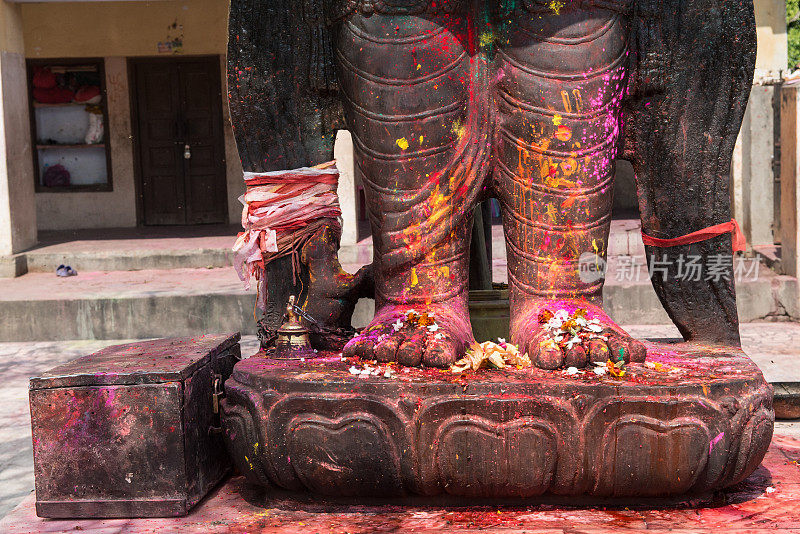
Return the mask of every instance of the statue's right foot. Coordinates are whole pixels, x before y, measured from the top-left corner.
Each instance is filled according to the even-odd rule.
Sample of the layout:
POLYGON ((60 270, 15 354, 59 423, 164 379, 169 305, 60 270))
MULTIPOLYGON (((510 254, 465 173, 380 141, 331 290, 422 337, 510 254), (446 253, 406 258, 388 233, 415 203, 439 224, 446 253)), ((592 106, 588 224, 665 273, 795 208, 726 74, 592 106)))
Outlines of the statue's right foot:
POLYGON ((407 366, 418 366, 422 365, 441 368, 447 368, 463 356, 466 350, 474 341, 467 313, 460 305, 444 303, 428 304, 387 304, 378 311, 370 324, 344 347, 343 352, 344 357, 354 357, 381 362, 395 362, 407 366))
POLYGON ((644 362, 647 354, 644 344, 630 336, 609 317, 601 307, 583 299, 531 299, 526 307, 512 319, 511 340, 518 345, 520 351, 528 354, 535 366, 545 369, 555 369, 571 367, 583 368, 591 362, 620 361, 629 362, 644 362))

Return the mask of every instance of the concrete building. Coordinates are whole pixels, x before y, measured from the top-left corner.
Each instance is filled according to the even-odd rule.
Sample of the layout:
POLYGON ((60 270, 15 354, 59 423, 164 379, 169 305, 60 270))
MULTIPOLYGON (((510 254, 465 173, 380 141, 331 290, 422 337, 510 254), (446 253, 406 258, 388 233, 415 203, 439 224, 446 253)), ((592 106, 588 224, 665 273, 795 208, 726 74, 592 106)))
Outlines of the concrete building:
MULTIPOLYGON (((241 172, 225 105, 224 65, 227 34, 228 0, 80 1, 0 0, 0 256, 0 276, 15 276, 25 271, 23 252, 36 244, 39 231, 117 228, 171 224, 236 223, 240 217, 241 172), (84 105, 43 103, 34 98, 35 74, 44 69, 62 84, 99 75, 104 96, 95 112, 104 118, 101 137, 85 143, 64 125, 71 113, 82 120, 92 113, 84 105), (67 175, 49 170, 59 165, 68 170, 67 175)), ((786 29, 783 0, 756 0, 759 45, 756 84, 734 162, 734 211, 754 245, 775 245, 780 219, 776 160, 779 126, 775 84, 786 65, 786 29)), ((355 243, 358 193, 347 132, 343 132, 336 151, 343 172, 342 201, 345 218, 344 244, 355 243)), ((630 171, 622 166, 617 194, 617 207, 633 207, 635 196, 630 171)))
POLYGON ((241 207, 236 198, 243 192, 241 171, 227 115, 224 68, 227 33, 228 1, 220 0, 93 2, 0 2, 0 69, 2 73, 0 138, 0 257, 4 257, 2 269, 7 276, 25 269, 14 255, 36 244, 38 231, 84 228, 115 228, 159 224, 235 223, 240 220, 241 207), (57 135, 70 136, 64 123, 70 115, 81 121, 82 106, 38 102, 32 95, 32 75, 37 68, 48 68, 63 76, 87 66, 97 66, 105 94, 100 103, 105 118, 103 142, 94 144, 67 141, 65 148, 57 135), (70 185, 54 185, 43 180, 44 168, 59 163, 72 170, 70 185), (168 174, 169 190, 160 189, 154 174, 168 174), (193 191, 188 186, 199 183, 203 186, 193 191), (105 173, 92 171, 98 165, 105 173))

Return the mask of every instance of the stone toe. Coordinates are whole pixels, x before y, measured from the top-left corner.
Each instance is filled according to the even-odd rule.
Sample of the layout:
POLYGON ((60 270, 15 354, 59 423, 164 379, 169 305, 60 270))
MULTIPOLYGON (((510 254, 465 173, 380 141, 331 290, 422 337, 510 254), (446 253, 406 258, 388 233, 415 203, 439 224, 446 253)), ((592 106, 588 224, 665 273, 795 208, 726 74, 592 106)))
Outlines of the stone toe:
POLYGON ((611 334, 607 343, 609 354, 609 358, 612 362, 625 361, 629 361, 629 355, 630 351, 628 343, 626 339, 618 334, 611 334))
POLYGON ((374 354, 375 344, 374 340, 365 337, 363 343, 357 345, 356 351, 356 355, 360 358, 370 360, 374 359, 374 354))
POLYGON ((435 339, 428 342, 424 351, 422 360, 425 365, 433 367, 446 368, 453 364, 458 359, 454 343, 450 340, 444 339, 435 339))
POLYGON ((579 369, 586 367, 589 361, 589 356, 586 350, 581 345, 575 345, 566 351, 564 359, 564 367, 575 367, 579 369))
POLYGON ((358 335, 346 343, 342 350, 342 355, 349 358, 358 356, 359 351, 359 346, 363 344, 365 341, 363 337, 358 335))
POLYGON ((376 361, 384 363, 397 361, 397 353, 403 339, 398 335, 391 336, 377 344, 374 353, 376 361))
POLYGON ((532 360, 536 366, 542 369, 553 370, 558 369, 564 365, 564 352, 556 345, 547 341, 541 341, 538 345, 535 351, 535 356, 532 360))
POLYGON ((401 343, 397 352, 397 360, 400 364, 411 367, 420 365, 424 351, 424 340, 422 335, 415 335, 401 343))
POLYGON ((609 358, 609 349, 607 343, 600 339, 594 339, 589 341, 588 346, 589 360, 593 362, 606 362, 609 358))
POLYGON ((632 340, 630 344, 630 361, 637 363, 644 363, 646 359, 647 354, 647 350, 644 344, 637 340, 632 340))

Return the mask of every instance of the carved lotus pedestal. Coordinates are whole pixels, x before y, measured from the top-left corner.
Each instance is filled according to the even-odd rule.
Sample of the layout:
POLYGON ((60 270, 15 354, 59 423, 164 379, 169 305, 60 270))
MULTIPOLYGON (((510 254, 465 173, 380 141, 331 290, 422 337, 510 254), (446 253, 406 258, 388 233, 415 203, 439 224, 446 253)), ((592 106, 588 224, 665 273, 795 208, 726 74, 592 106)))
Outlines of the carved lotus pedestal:
POLYGON ((578 375, 536 369, 484 370, 457 375, 440 370, 399 368, 394 377, 352 375, 348 370, 356 361, 342 361, 338 354, 311 360, 276 360, 258 356, 237 363, 231 378, 225 384, 227 397, 222 404, 226 441, 238 469, 254 483, 330 495, 364 496, 418 494, 427 495, 446 494, 474 497, 530 497, 549 492, 563 495, 626 496, 667 496, 718 489, 745 479, 761 463, 771 439, 774 419, 771 389, 756 366, 739 350, 648 344, 650 365, 631 364, 623 378, 600 376, 590 370, 578 375))

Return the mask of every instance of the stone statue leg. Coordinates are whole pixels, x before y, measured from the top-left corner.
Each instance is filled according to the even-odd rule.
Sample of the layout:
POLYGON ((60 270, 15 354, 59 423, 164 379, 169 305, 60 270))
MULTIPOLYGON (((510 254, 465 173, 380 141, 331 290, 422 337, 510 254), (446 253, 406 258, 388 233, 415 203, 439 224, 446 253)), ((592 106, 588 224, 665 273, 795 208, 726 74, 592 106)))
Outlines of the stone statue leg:
POLYGON ((496 152, 495 186, 502 204, 507 246, 511 308, 511 338, 539 367, 556 368, 565 365, 563 350, 547 343, 538 316, 543 311, 586 309, 588 317, 597 318, 607 330, 608 342, 593 342, 589 348, 591 361, 618 359, 644 361, 646 348, 623 331, 602 311, 603 274, 580 270, 581 264, 604 263, 610 224, 614 169, 620 126, 620 105, 624 90, 629 17, 620 11, 563 9, 557 14, 544 6, 539 13, 518 9, 507 24, 498 27, 498 80, 496 98, 500 124, 496 152))
MULTIPOLYGON (((658 13, 643 11, 636 21, 637 49, 632 50, 638 62, 633 90, 626 100, 626 156, 633 164, 636 174, 643 232, 650 236, 665 239, 678 237, 731 220, 730 191, 730 163, 752 84, 756 50, 756 28, 752 2, 715 2, 703 0, 667 0, 660 3, 658 13)), ((730 233, 693 244, 668 247, 647 246, 646 250, 653 286, 665 309, 687 341, 734 346, 740 345, 730 233)))
POLYGON ((448 366, 456 360, 473 340, 467 305, 468 252, 472 208, 475 204, 479 162, 468 140, 477 121, 469 116, 476 110, 468 92, 474 68, 470 61, 467 18, 458 14, 443 18, 373 13, 367 16, 355 13, 338 23, 335 29, 337 67, 348 127, 353 134, 357 163, 362 172, 373 238, 376 314, 370 325, 344 348, 344 355, 416 365, 448 366), (421 321, 408 320, 409 312, 432 314, 434 325, 426 317, 421 321))

